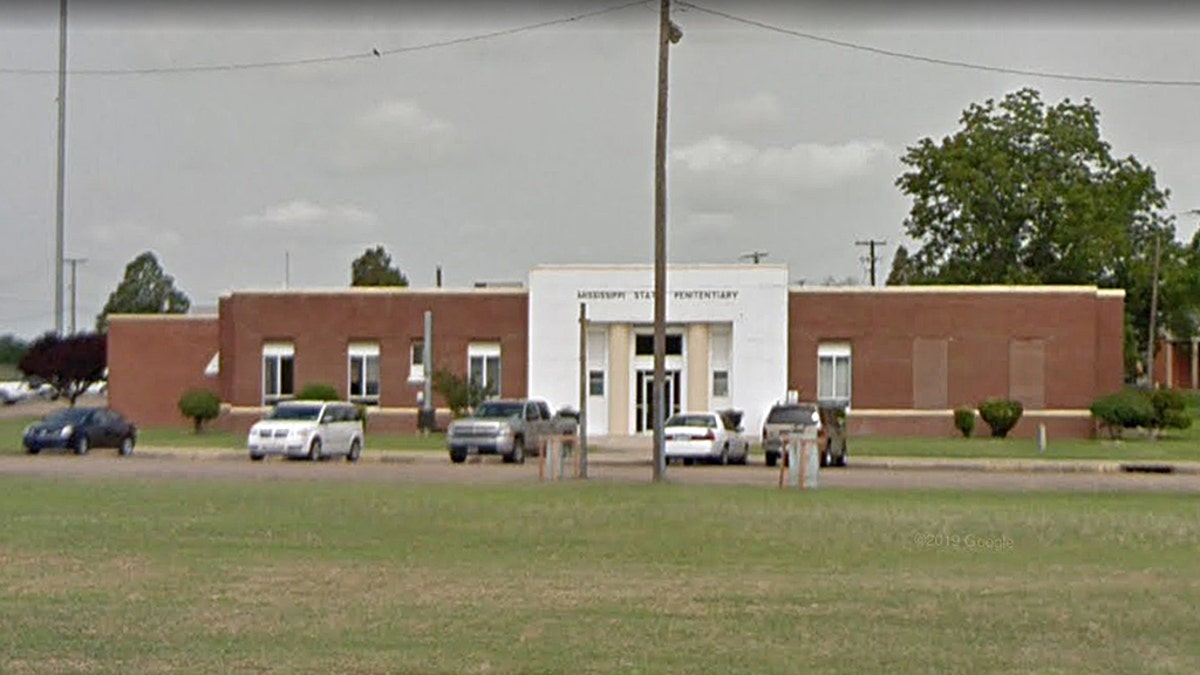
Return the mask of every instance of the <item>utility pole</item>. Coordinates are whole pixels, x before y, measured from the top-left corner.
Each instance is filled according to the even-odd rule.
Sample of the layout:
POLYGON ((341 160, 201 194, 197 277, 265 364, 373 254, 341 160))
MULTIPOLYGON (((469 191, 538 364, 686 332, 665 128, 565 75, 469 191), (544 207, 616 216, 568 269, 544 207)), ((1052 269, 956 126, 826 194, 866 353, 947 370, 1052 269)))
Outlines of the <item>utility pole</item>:
POLYGON ((654 305, 654 334, 653 338, 654 358, 653 409, 653 482, 662 482, 665 478, 664 414, 666 402, 665 388, 666 221, 666 155, 669 47, 682 37, 682 31, 670 21, 670 0, 660 0, 660 32, 659 36, 655 163, 654 305))
POLYGON ((77 296, 77 265, 88 261, 84 258, 65 258, 64 262, 70 264, 71 274, 71 312, 70 335, 76 334, 76 318, 77 296))
POLYGON ((63 328, 63 309, 64 224, 65 160, 66 76, 67 42, 67 0, 60 0, 59 52, 57 142, 55 242, 55 300, 54 304, 55 326, 55 333, 61 336, 63 328))
POLYGON ((284 289, 288 289, 290 286, 290 251, 285 249, 285 262, 284 289))
POLYGON ((1154 385, 1154 360, 1158 290, 1158 280, 1161 251, 1161 233, 1155 233, 1155 252, 1152 273, 1152 279, 1151 300, 1147 346, 1147 384, 1152 389, 1154 385))
POLYGON ((876 251, 876 246, 883 246, 887 244, 886 240, 878 240, 871 239, 867 240, 859 240, 854 243, 858 246, 869 246, 869 258, 868 256, 870 275, 870 284, 873 288, 876 284, 876 265, 878 258, 876 251))
POLYGON ((766 258, 769 254, 764 251, 753 251, 739 255, 739 259, 747 259, 752 261, 752 263, 756 265, 760 263, 761 259, 766 258))

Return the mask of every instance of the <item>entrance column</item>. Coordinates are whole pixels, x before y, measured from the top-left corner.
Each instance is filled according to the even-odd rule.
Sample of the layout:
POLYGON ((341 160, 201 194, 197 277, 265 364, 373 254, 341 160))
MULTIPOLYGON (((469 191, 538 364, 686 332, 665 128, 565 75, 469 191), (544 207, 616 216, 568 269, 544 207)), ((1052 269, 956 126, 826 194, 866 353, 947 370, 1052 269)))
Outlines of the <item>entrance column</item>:
POLYGON ((687 325, 687 347, 686 351, 687 359, 686 369, 687 373, 687 390, 686 409, 696 411, 705 411, 710 408, 709 361, 710 346, 709 341, 709 325, 700 323, 695 323, 687 325))
POLYGON ((629 422, 631 357, 630 324, 612 323, 608 332, 608 435, 627 435, 631 433, 631 426, 629 422))

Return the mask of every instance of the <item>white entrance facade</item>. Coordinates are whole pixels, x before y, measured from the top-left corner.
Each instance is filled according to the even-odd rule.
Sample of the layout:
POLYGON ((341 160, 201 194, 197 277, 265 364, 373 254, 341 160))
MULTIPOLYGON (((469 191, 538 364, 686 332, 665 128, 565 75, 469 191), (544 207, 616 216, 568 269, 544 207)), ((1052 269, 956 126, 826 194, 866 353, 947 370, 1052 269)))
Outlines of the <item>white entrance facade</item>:
MULTIPOLYGON (((550 265, 535 267, 529 275, 528 360, 529 396, 545 398, 555 407, 578 407, 580 384, 586 386, 588 434, 596 435, 632 435, 650 433, 653 427, 653 268, 649 265, 550 265), (587 326, 586 382, 580 383, 579 320, 581 304, 586 306, 587 326)), ((787 396, 788 272, 783 265, 672 265, 667 270, 665 391, 667 412, 732 409, 743 410, 743 427, 755 434, 771 404, 787 396)))

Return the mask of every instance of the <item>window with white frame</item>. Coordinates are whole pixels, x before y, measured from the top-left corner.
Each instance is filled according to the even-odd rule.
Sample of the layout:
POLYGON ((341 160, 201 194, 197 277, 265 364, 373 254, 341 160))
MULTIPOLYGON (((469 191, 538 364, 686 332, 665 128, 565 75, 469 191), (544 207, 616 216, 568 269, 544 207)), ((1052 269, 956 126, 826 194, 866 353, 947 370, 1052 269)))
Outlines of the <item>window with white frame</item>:
POLYGON ((268 342, 263 345, 263 401, 265 405, 293 396, 295 392, 294 385, 294 345, 290 342, 268 342))
POLYGON ((818 346, 818 400, 848 405, 851 399, 851 345, 845 341, 834 343, 823 343, 818 346))
POLYGON ((501 352, 499 343, 470 343, 468 347, 468 375, 469 381, 482 387, 488 392, 488 397, 501 397, 501 352))
POLYGON ((380 348, 378 343, 369 342, 350 343, 348 347, 348 396, 349 400, 361 403, 374 405, 379 403, 380 389, 380 348))
POLYGON ((409 382, 423 382, 425 378, 424 361, 424 341, 421 339, 415 339, 411 342, 410 349, 410 365, 409 382))

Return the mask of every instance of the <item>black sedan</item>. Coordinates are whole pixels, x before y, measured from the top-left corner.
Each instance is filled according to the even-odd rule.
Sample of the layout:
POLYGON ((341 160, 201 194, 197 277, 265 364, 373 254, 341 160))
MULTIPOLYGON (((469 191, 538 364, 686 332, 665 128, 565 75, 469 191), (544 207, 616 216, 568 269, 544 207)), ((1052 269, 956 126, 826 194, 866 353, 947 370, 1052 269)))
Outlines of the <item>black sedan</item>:
POLYGON ((92 447, 116 447, 121 456, 128 456, 133 452, 137 431, 135 426, 118 413, 107 408, 95 407, 74 407, 61 409, 51 413, 41 420, 29 426, 24 433, 24 447, 29 454, 36 454, 45 448, 61 448, 70 449, 80 455, 86 454, 92 447))

